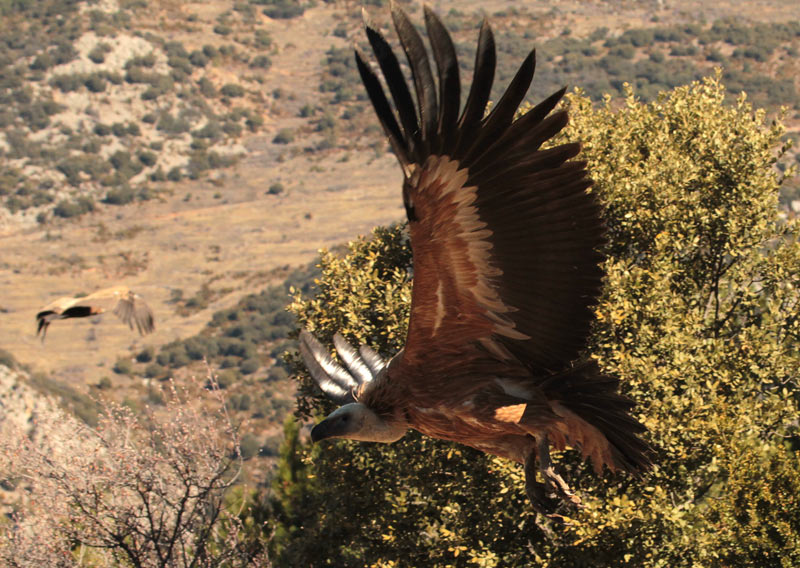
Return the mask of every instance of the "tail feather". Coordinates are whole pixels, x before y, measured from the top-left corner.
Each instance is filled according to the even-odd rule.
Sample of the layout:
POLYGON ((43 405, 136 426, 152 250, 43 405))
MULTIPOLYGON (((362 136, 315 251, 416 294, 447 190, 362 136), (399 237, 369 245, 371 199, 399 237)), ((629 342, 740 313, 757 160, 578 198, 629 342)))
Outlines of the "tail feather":
POLYGON ((598 455, 592 453, 594 465, 598 470, 604 464, 613 470, 621 469, 634 474, 638 474, 651 468, 653 449, 638 435, 646 431, 646 427, 629 414, 635 403, 618 392, 619 380, 603 374, 595 361, 590 360, 549 378, 542 386, 550 399, 554 400, 600 433, 608 441, 609 452, 603 452, 603 464, 599 463, 598 455), (607 463, 609 454, 613 463, 607 463))

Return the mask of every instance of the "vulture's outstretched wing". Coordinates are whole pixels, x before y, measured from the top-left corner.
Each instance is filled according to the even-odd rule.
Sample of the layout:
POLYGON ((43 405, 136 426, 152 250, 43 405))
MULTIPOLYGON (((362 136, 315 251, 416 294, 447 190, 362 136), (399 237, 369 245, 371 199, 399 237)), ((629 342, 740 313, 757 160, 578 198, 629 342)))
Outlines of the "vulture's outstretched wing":
MULTIPOLYGON (((598 199, 587 191, 590 184, 583 161, 568 161, 580 151, 578 143, 540 149, 568 123, 566 110, 552 112, 566 90, 558 91, 515 121, 514 116, 527 91, 534 75, 535 53, 531 51, 497 105, 484 117, 495 70, 495 49, 491 28, 485 20, 480 31, 473 83, 459 119, 460 90, 456 57, 452 41, 435 13, 425 8, 425 21, 437 71, 438 93, 423 41, 400 8, 392 7, 393 20, 411 68, 416 99, 415 104, 396 57, 380 32, 367 22, 367 34, 394 104, 389 103, 379 80, 360 52, 356 54, 358 68, 379 118, 406 175, 403 190, 414 257, 414 281, 408 338, 400 364, 406 366, 464 364, 456 355, 472 345, 487 358, 521 362, 534 371, 559 371, 576 358, 586 342, 592 318, 591 307, 601 290, 600 248, 605 238, 598 199)), ((414 377, 409 367, 403 376, 414 377)))
POLYGON ((129 296, 121 298, 113 310, 113 313, 119 317, 122 322, 128 325, 133 330, 135 326, 139 334, 143 335, 154 331, 154 320, 152 312, 148 305, 141 299, 143 298, 131 292, 129 296))
POLYGON ((334 344, 339 356, 347 367, 346 369, 337 364, 324 346, 308 331, 302 330, 299 335, 299 350, 312 377, 324 393, 332 400, 341 405, 355 402, 363 388, 370 384, 385 367, 385 363, 381 357, 366 345, 357 350, 345 341, 339 333, 334 334, 334 344))

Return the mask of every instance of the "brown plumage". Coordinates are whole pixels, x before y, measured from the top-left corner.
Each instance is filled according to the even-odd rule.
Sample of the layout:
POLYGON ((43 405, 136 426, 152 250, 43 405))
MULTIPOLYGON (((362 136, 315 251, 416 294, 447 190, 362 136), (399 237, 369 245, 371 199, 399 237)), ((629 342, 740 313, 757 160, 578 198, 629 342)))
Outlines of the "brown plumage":
POLYGON ((133 330, 135 326, 139 333, 143 335, 152 332, 155 328, 153 315, 150 308, 139 295, 131 291, 125 286, 117 286, 103 289, 83 297, 62 297, 44 306, 36 315, 37 325, 37 335, 41 334, 43 342, 50 324, 53 320, 81 317, 86 317, 103 313, 110 309, 116 315, 133 330))
POLYGON ((585 162, 572 160, 579 152, 579 144, 566 144, 542 150, 541 146, 567 125, 567 112, 554 109, 566 90, 555 93, 517 120, 513 118, 532 81, 536 54, 531 51, 499 102, 485 115, 495 67, 494 38, 486 20, 480 29, 473 84, 459 118, 460 89, 455 51, 449 35, 434 13, 425 8, 425 22, 438 75, 438 91, 423 41, 403 11, 393 6, 392 17, 410 66, 417 101, 415 105, 400 66, 385 38, 369 23, 366 32, 394 103, 390 105, 379 79, 357 51, 357 65, 379 119, 406 176, 402 190, 414 257, 414 277, 410 322, 405 348, 386 365, 368 348, 356 351, 337 335, 335 345, 348 370, 342 369, 308 331, 300 333, 300 348, 311 373, 326 394, 343 405, 312 430, 314 440, 333 437, 389 442, 399 439, 408 428, 525 463, 527 493, 538 511, 546 511, 548 492, 576 505, 580 502, 550 464, 549 447, 577 447, 596 468, 637 472, 650 467, 648 446, 637 436, 645 428, 629 414, 632 402, 618 393, 619 380, 604 375, 594 361, 583 356, 603 276, 601 248, 605 237, 600 205, 590 188, 585 162), (546 484, 535 481, 537 462, 546 484))

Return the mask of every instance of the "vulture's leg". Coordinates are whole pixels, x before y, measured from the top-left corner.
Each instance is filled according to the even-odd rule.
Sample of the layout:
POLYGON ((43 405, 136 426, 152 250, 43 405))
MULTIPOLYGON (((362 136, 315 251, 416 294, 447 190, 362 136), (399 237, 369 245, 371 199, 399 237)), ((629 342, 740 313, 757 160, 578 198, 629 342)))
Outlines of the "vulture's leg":
POLYGON ((528 456, 525 461, 524 467, 526 482, 526 493, 535 511, 545 516, 550 514, 554 509, 556 504, 555 500, 548 498, 545 484, 541 483, 536 480, 537 466, 537 453, 535 449, 528 456))
POLYGON ((547 436, 537 438, 537 449, 531 452, 525 462, 526 492, 535 510, 541 514, 549 516, 558 504, 559 500, 580 507, 581 499, 571 491, 568 485, 561 476, 556 473, 549 455, 549 444, 547 436), (536 471, 540 471, 546 483, 536 481, 536 471))
POLYGON ((572 492, 568 485, 560 475, 556 473, 550 458, 549 451, 549 442, 546 435, 537 440, 539 464, 539 470, 542 474, 549 495, 555 495, 563 501, 576 506, 580 506, 581 502, 580 498, 572 492))

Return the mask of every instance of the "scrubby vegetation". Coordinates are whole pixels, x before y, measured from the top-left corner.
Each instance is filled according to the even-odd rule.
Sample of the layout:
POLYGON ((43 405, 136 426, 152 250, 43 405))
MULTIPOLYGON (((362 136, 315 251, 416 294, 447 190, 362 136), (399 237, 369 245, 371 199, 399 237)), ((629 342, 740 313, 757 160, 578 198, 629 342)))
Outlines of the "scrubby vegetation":
MULTIPOLYGON (((285 310, 293 289, 309 292, 313 289, 313 279, 317 272, 315 267, 310 266, 292 272, 282 284, 268 287, 260 293, 247 295, 233 307, 216 312, 204 330, 197 335, 165 344, 157 350, 151 346, 146 346, 132 359, 119 359, 113 369, 118 373, 139 375, 151 378, 163 379, 173 376, 176 370, 192 368, 196 373, 207 363, 218 372, 215 387, 229 391, 227 395, 239 401, 231 406, 232 410, 273 424, 280 423, 291 409, 293 389, 289 384, 282 353, 295 347, 295 342, 288 337, 294 329, 294 317, 285 310), (248 403, 241 402, 246 394, 248 403)), ((196 295, 184 300, 182 291, 172 294, 179 311, 183 311, 200 301, 205 308, 213 293, 207 285, 196 295)))
POLYGON ((150 195, 144 190, 150 181, 164 182, 204 176, 210 170, 230 166, 239 154, 233 143, 246 132, 256 132, 263 124, 261 95, 248 89, 268 72, 271 61, 264 51, 272 45, 269 35, 249 23, 242 28, 252 36, 254 59, 234 45, 208 46, 190 52, 180 41, 168 41, 153 33, 131 34, 131 23, 145 16, 146 2, 122 2, 117 12, 78 9, 80 3, 63 0, 39 0, 4 4, 0 30, 0 159, 4 159, 3 171, 25 172, 25 176, 2 175, 0 205, 13 212, 32 209, 44 220, 51 209, 56 217, 76 217, 91 209, 74 206, 80 196, 110 204, 122 204, 150 195), (208 70, 219 65, 240 65, 249 75, 238 83, 215 85, 208 70), (202 148, 195 148, 195 131, 213 129, 213 135, 204 135, 202 148), (108 115, 128 117, 111 125, 101 119, 108 115), (121 160, 118 144, 122 143, 132 159, 121 160), (161 145, 161 153, 149 152, 153 145, 161 145))
MULTIPOLYGON (((542 41, 529 31, 529 26, 513 25, 524 16, 525 7, 494 15, 490 19, 495 25, 495 39, 498 52, 497 69, 491 100, 497 100, 531 49, 537 49, 536 80, 529 96, 530 102, 539 99, 565 86, 580 86, 593 101, 601 101, 605 95, 623 96, 626 83, 632 85, 641 101, 653 101, 659 92, 683 85, 713 72, 714 67, 722 67, 729 102, 744 90, 755 105, 776 112, 782 105, 794 109, 789 118, 800 118, 800 100, 796 79, 800 74, 796 54, 800 48, 800 21, 771 24, 721 20, 708 24, 680 24, 631 29, 613 36, 607 28, 599 28, 585 37, 574 37, 570 32, 542 41)), ((326 54, 324 71, 319 87, 320 92, 328 95, 330 123, 325 131, 325 141, 319 149, 354 144, 353 130, 365 132, 369 129, 380 135, 371 112, 362 113, 368 104, 349 48, 332 47, 326 54), (346 131, 348 136, 340 136, 338 131, 346 131)), ((473 62, 475 41, 480 23, 480 15, 451 10, 443 19, 453 33, 463 77, 470 77, 473 62)), ((800 186, 794 181, 784 191, 783 201, 800 198, 800 186)), ((357 36, 362 51, 370 53, 369 45, 357 36)))
POLYGON ((258 451, 249 437, 240 437, 221 400, 216 400, 216 411, 205 412, 186 407, 187 399, 212 398, 212 394, 173 387, 153 392, 165 407, 163 415, 150 411, 139 417, 129 407, 108 403, 103 407, 103 418, 91 429, 58 409, 46 409, 38 414, 35 439, 8 423, 2 423, 0 470, 7 488, 13 483, 31 496, 23 510, 15 512, 0 534, 0 561, 7 566, 178 566, 269 566, 266 550, 270 528, 263 518, 252 518, 245 509, 254 510, 255 493, 237 485, 245 452, 258 451))

